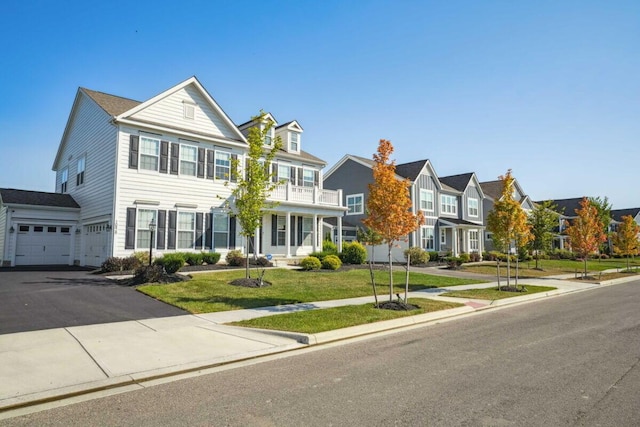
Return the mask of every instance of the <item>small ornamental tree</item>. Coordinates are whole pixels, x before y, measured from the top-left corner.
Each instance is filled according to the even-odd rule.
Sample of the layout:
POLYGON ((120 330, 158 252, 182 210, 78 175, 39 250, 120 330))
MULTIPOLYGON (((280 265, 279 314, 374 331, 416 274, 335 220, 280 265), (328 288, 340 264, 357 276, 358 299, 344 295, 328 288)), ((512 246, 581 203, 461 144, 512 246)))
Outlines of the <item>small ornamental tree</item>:
POLYGON ((596 252, 599 248, 600 244, 604 242, 607 238, 602 225, 598 217, 598 210, 586 197, 580 203, 580 208, 574 210, 577 216, 572 222, 567 224, 565 231, 569 238, 569 243, 573 252, 584 259, 584 275, 586 278, 587 272, 587 261, 589 254, 596 252))
POLYGON ((622 223, 618 226, 618 230, 613 235, 613 243, 615 252, 626 257, 627 261, 627 270, 629 270, 629 257, 637 254, 640 247, 640 243, 637 236, 640 234, 640 225, 637 224, 631 216, 627 215, 622 217, 622 223))
MULTIPOLYGON (((277 137, 270 149, 265 147, 264 142, 274 122, 265 119, 266 113, 260 110, 260 114, 251 119, 259 124, 250 128, 247 139, 249 147, 243 174, 239 174, 237 178, 237 184, 232 193, 234 200, 235 208, 233 214, 237 219, 241 227, 240 234, 244 236, 247 243, 246 254, 246 279, 250 278, 249 267, 249 242, 253 238, 260 224, 265 209, 273 207, 276 203, 268 203, 266 199, 279 183, 273 181, 269 166, 282 144, 281 138, 277 137)), ((232 166, 234 170, 238 170, 238 165, 236 160, 232 166)))
POLYGON ((558 215, 555 211, 557 207, 550 201, 546 201, 536 205, 528 217, 528 222, 531 232, 532 238, 529 242, 529 247, 535 254, 536 263, 534 268, 539 269, 539 258, 540 252, 545 252, 551 250, 554 236, 553 231, 558 224, 558 215))
POLYGON ((495 203, 487 218, 487 229, 492 233, 492 237, 495 247, 501 250, 507 252, 507 286, 510 287, 510 255, 509 250, 512 241, 515 241, 516 249, 527 244, 531 238, 530 227, 527 222, 527 216, 518 201, 514 200, 513 194, 514 192, 513 179, 510 168, 505 175, 498 178, 502 181, 501 197, 495 203))
POLYGON ((375 253, 375 246, 382 244, 383 240, 381 236, 375 231, 368 227, 365 231, 359 228, 357 230, 357 235, 358 241, 362 242, 363 244, 371 247, 371 256, 368 256, 368 261, 369 266, 370 278, 373 290, 375 302, 375 306, 378 307, 378 302, 377 289, 375 281, 375 277, 373 269, 373 261, 375 253))
POLYGON ((408 179, 398 180, 395 171, 395 161, 389 159, 394 150, 390 141, 381 138, 377 152, 373 157, 374 162, 373 171, 373 183, 369 184, 369 196, 367 202, 368 217, 362 221, 365 225, 380 235, 382 242, 387 244, 389 268, 389 301, 393 300, 392 249, 400 239, 407 239, 407 235, 417 229, 424 221, 423 213, 414 214, 412 210, 412 202, 409 191, 410 183, 408 179))
POLYGON ((609 233, 609 225, 611 221, 611 213, 612 205, 608 201, 608 197, 605 196, 604 198, 598 197, 593 197, 589 198, 589 202, 595 207, 597 211, 597 215, 598 219, 602 225, 603 231, 605 235, 605 239, 600 245, 598 249, 599 251, 599 255, 604 251, 608 249, 610 251, 612 248, 607 244, 610 238, 609 233))

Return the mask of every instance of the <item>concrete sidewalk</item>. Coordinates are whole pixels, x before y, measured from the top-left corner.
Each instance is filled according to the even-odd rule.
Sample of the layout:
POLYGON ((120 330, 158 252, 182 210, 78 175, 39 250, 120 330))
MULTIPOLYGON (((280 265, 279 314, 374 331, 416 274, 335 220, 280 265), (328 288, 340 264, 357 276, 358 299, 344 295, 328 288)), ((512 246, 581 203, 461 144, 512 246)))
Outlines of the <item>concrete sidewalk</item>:
MULTIPOLYGON (((447 318, 490 308, 512 304, 598 287, 601 285, 549 279, 525 279, 520 283, 557 287, 554 291, 494 301, 461 299, 438 296, 449 289, 430 289, 410 293, 410 297, 421 297, 465 303, 463 307, 315 334, 292 333, 249 329, 224 325, 229 322, 291 312, 373 302, 373 297, 368 297, 184 316, 112 323, 0 335, 0 420, 3 411, 115 387, 120 387, 169 376, 343 339, 447 318)), ((451 290, 493 287, 497 283, 484 283, 475 285, 455 286, 451 290)))

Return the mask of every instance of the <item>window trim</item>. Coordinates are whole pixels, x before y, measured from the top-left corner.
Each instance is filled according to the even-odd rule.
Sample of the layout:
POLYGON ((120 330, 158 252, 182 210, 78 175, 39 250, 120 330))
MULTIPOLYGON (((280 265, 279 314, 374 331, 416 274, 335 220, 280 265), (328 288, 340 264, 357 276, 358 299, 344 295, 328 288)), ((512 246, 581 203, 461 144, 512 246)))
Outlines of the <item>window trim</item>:
POLYGON ((469 248, 470 252, 479 252, 480 248, 480 234, 479 230, 475 229, 471 229, 473 230, 469 230, 468 239, 469 237, 469 248), (475 239, 472 238, 472 233, 475 233, 475 239), (475 245, 471 244, 475 242, 475 245), (473 247, 471 246, 475 246, 475 248, 473 247))
POLYGON ((420 245, 423 250, 430 251, 435 251, 435 228, 432 226, 422 226, 420 229, 420 245), (425 233, 429 230, 431 231, 430 236, 425 233), (432 243, 430 247, 428 243, 432 243))
POLYGON ((287 242, 287 232, 286 215, 276 215, 276 238, 275 247, 281 247, 286 246, 287 242), (282 220, 282 230, 279 226, 281 218, 282 220), (282 243, 280 242, 282 237, 282 243))
POLYGON ((354 194, 346 195, 345 202, 346 202, 346 206, 348 209, 345 215, 356 215, 363 214, 364 212, 364 194, 362 193, 356 193, 354 194), (352 205, 357 206, 359 205, 360 209, 356 211, 351 212, 350 208, 350 204, 349 202, 350 198, 357 198, 358 196, 361 200, 358 205, 352 203, 352 205))
POLYGON ((212 249, 229 249, 230 222, 230 217, 228 213, 222 212, 214 212, 212 215, 213 224, 212 225, 212 249), (226 237, 224 246, 216 246, 216 235, 222 235, 223 233, 226 237), (216 230, 216 225, 220 222, 224 222, 226 226, 226 231, 220 231, 216 230))
POLYGON ((479 217, 479 200, 476 198, 468 198, 467 200, 468 216, 476 218, 479 217), (471 201, 475 202, 475 214, 472 213, 472 210, 471 201))
MULTIPOLYGON (((157 227, 158 213, 158 209, 139 208, 136 210, 135 237, 135 250, 141 249, 146 250, 150 248, 146 244, 142 247, 139 243, 140 240, 139 235, 139 231, 150 231, 148 227, 149 223, 148 221, 145 228, 141 227, 140 219, 141 217, 140 212, 143 211, 153 212, 153 221, 157 227)), ((154 249, 157 247, 157 233, 156 233, 152 242, 151 243, 154 249)))
POLYGON ((446 245, 446 229, 444 228, 440 228, 440 245, 446 245))
POLYGON ((61 190, 60 188, 61 193, 66 193, 68 190, 68 174, 69 170, 66 166, 61 172, 61 190))
POLYGON ((184 249, 187 250, 191 249, 195 249, 195 239, 197 227, 196 220, 197 222, 197 216, 195 211, 187 210, 178 210, 176 217, 176 250, 180 250, 184 249), (180 217, 185 214, 188 214, 192 216, 193 220, 193 230, 180 229, 180 217), (184 247, 180 246, 180 234, 188 232, 190 231, 192 235, 190 247, 184 247))
POLYGON ((290 131, 289 140, 289 151, 298 153, 300 150, 300 135, 298 132, 290 131), (295 150, 293 147, 295 142, 295 150), (294 141, 294 135, 296 140, 294 141))
POLYGON ((85 179, 86 161, 86 156, 82 156, 77 160, 76 167, 76 186, 80 186, 84 184, 85 179))
POLYGON ((453 215, 457 215, 457 198, 458 197, 446 194, 440 194, 440 213, 443 214, 453 215), (450 209, 445 209, 445 206, 452 208, 450 209), (446 199, 449 203, 445 202, 446 199))
POLYGON ((426 211, 429 212, 434 212, 435 203, 434 202, 434 194, 433 190, 426 189, 424 188, 420 188, 419 191, 419 206, 420 210, 426 211), (428 204, 429 200, 427 198, 423 198, 423 195, 430 195, 431 198, 430 203, 431 201, 431 208, 428 207, 428 204), (423 207, 423 200, 427 206, 427 207, 423 207))
POLYGON ((232 158, 232 153, 228 151, 219 150, 215 150, 214 155, 214 180, 220 180, 229 181, 231 180, 232 158), (228 161, 228 166, 218 164, 219 155, 224 155, 228 156, 227 163, 228 161), (218 170, 226 169, 229 171, 222 177, 218 177, 218 170))
POLYGON ((313 217, 302 217, 302 240, 299 244, 299 246, 313 246, 313 217), (305 242, 308 237, 309 241, 307 245, 305 242), (305 228, 308 226, 310 228, 305 228))
POLYGON ((139 150, 138 157, 139 155, 138 165, 139 165, 138 169, 149 172, 159 172, 160 166, 160 150, 161 142, 160 138, 144 134, 140 134, 139 137, 139 150), (156 148, 156 154, 150 154, 143 152, 143 144, 144 140, 151 141, 155 142, 156 148), (155 169, 145 167, 145 163, 142 161, 143 157, 148 158, 155 158, 155 169))
POLYGON ((198 147, 188 144, 180 144, 179 155, 179 175, 184 176, 195 177, 197 176, 198 154, 198 147), (190 174, 183 172, 183 163, 189 163, 193 165, 193 172, 194 173, 190 174), (195 156, 194 160, 184 160, 183 156, 185 152, 193 150, 195 156))
POLYGON ((315 172, 317 172, 313 169, 307 168, 302 167, 302 186, 305 187, 311 187, 311 188, 315 186, 315 172), (310 176, 310 182, 305 175, 308 171, 311 175, 310 176), (306 184, 310 183, 310 185, 306 184))

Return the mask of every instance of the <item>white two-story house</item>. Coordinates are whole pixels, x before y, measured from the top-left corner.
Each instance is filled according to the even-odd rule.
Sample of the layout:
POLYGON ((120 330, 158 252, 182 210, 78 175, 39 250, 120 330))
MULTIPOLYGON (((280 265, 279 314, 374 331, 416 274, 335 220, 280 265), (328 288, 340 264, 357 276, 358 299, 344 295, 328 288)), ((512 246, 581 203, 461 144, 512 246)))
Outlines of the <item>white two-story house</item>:
MULTIPOLYGON (((232 249, 243 249, 247 246, 233 215, 232 189, 240 176, 247 152, 246 132, 250 126, 261 124, 250 122, 237 127, 196 78, 192 77, 146 101, 140 102, 83 88, 78 89, 53 165, 56 176, 56 196, 13 189, 11 203, 0 202, 0 241, 3 265, 46 264, 72 264, 98 266, 110 256, 123 257, 152 248, 154 255, 175 251, 215 251, 223 254, 232 249), (42 243, 49 227, 58 237, 55 247, 42 243), (20 204, 20 217, 13 212, 21 199, 41 199, 41 205, 20 204), (55 251, 57 255, 47 258, 37 257, 36 251, 55 251)), ((272 210, 266 213, 252 249, 259 253, 285 257, 301 255, 317 250, 321 242, 320 223, 327 217, 342 218, 341 192, 322 189, 322 169, 325 163, 302 149, 302 127, 294 121, 274 128, 272 137, 280 136, 285 143, 274 163, 281 185, 271 194, 272 210)), ((269 149, 272 140, 266 139, 265 150, 269 149)))

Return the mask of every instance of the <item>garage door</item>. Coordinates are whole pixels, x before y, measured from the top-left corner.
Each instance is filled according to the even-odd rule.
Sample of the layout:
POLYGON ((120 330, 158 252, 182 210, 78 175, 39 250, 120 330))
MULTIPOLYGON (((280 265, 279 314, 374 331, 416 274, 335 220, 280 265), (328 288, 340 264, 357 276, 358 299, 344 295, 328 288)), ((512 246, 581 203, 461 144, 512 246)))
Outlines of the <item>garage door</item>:
POLYGON ((108 238, 109 234, 107 228, 108 223, 104 223, 91 225, 84 227, 85 231, 85 265, 99 267, 107 258, 107 254, 108 238))
POLYGON ((71 238, 70 227, 63 226, 31 225, 19 225, 18 229, 16 247, 16 265, 56 265, 69 264, 70 256, 71 238))

